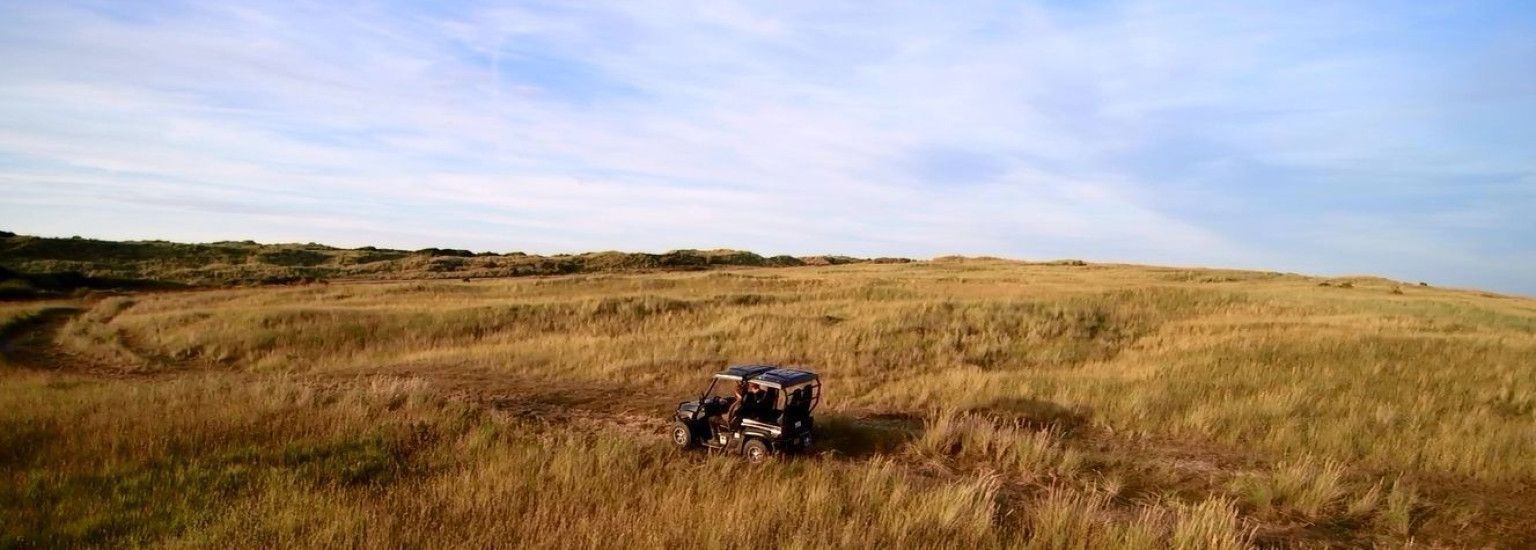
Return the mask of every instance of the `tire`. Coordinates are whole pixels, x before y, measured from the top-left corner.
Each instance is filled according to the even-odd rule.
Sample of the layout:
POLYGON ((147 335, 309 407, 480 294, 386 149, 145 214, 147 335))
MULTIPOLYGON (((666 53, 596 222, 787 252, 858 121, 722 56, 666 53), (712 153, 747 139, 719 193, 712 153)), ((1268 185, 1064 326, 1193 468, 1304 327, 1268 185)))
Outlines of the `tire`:
POLYGON ((673 427, 671 434, 672 441, 677 447, 686 449, 697 446, 698 442, 696 437, 692 429, 688 424, 681 422, 676 422, 673 427))
POLYGON ((766 444, 760 439, 751 439, 745 443, 742 453, 748 463, 756 464, 769 461, 773 458, 770 450, 766 444))

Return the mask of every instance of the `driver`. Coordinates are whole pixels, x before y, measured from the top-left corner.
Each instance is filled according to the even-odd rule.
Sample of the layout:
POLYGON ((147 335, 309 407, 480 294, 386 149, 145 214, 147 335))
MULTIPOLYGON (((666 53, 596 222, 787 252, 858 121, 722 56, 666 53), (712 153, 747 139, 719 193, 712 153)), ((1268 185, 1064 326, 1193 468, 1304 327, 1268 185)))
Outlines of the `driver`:
POLYGON ((739 422, 743 413, 743 409, 750 411, 748 401, 754 388, 744 380, 739 382, 735 389, 734 399, 725 412, 723 416, 726 426, 733 428, 739 426, 739 422))

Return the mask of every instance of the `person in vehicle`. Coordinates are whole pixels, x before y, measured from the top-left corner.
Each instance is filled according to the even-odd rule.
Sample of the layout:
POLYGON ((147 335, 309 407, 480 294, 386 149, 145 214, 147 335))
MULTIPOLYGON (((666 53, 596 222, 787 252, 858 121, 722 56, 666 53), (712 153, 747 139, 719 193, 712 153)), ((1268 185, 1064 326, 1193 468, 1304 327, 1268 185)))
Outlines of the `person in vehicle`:
POLYGON ((757 384, 743 383, 744 391, 739 389, 737 399, 728 411, 727 418, 729 425, 733 428, 739 427, 741 420, 748 418, 760 420, 772 413, 774 406, 774 395, 772 391, 757 384))
POLYGON ((754 418, 769 422, 776 422, 778 413, 777 406, 779 394, 779 390, 767 387, 761 387, 759 392, 756 410, 754 418))
POLYGON ((734 399, 725 412, 720 418, 724 421, 724 427, 733 429, 739 426, 743 411, 748 405, 751 393, 750 386, 746 381, 740 381, 735 390, 734 399))
POLYGON ((805 416, 809 414, 810 397, 809 392, 809 388, 803 387, 790 392, 786 403, 785 412, 787 416, 805 416))

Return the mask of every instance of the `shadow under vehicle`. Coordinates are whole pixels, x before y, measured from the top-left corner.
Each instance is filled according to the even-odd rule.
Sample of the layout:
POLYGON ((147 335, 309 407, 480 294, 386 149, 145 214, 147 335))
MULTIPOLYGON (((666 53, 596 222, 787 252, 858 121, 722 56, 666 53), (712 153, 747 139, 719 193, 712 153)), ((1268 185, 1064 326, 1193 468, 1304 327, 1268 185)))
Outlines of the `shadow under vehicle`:
POLYGON ((767 365, 740 365, 730 367, 716 374, 697 400, 680 403, 676 410, 672 436, 673 443, 684 448, 701 447, 742 454, 749 462, 758 463, 777 455, 808 450, 813 442, 814 419, 811 414, 822 398, 820 378, 813 372, 767 365), (736 394, 739 387, 747 389, 745 400, 734 420, 726 415, 737 399, 736 394))

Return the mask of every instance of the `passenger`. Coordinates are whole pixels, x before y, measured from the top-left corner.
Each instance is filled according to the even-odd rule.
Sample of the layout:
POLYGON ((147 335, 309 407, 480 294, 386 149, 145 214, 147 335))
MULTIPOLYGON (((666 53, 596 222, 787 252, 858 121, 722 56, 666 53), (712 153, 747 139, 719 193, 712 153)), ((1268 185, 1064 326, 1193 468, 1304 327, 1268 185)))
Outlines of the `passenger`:
POLYGON ((808 410, 809 401, 808 388, 802 387, 791 392, 786 404, 786 415, 800 416, 805 414, 808 410))
POLYGON ((748 419, 761 420, 767 410, 771 409, 771 404, 767 402, 770 398, 767 390, 758 384, 747 384, 746 394, 739 400, 740 406, 736 411, 735 421, 734 425, 739 425, 740 419, 748 419))
POLYGON ((778 413, 780 412, 777 406, 780 390, 772 388, 763 388, 760 395, 758 413, 760 419, 770 422, 779 422, 778 413))

